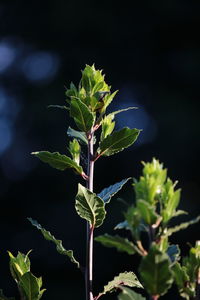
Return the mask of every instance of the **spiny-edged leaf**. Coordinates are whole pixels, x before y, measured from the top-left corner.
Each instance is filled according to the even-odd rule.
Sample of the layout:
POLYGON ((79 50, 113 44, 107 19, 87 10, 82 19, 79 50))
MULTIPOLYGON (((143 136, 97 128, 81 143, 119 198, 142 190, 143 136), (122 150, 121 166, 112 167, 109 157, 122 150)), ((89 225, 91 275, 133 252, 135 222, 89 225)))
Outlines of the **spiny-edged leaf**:
POLYGON ((15 298, 13 297, 9 297, 9 298, 5 296, 4 295, 2 290, 0 288, 0 300, 15 300, 15 298))
POLYGON ((94 123, 95 117, 94 119, 94 114, 90 111, 86 104, 85 104, 81 101, 78 99, 73 99, 70 104, 70 116, 73 117, 76 124, 79 129, 84 132, 88 132, 92 127, 94 123))
POLYGON ((167 254, 163 253, 159 251, 156 245, 152 244, 152 245, 148 253, 145 257, 143 257, 141 264, 139 268, 140 276, 145 289, 147 290, 149 294, 154 295, 161 295, 165 294, 170 287, 171 287, 173 280, 172 274, 170 269, 170 265, 171 263, 167 254))
POLYGON ((44 151, 40 151, 38 152, 32 152, 31 154, 35 155, 37 157, 42 161, 49 164, 52 167, 63 171, 69 168, 70 168, 74 169, 77 173, 82 174, 83 172, 83 170, 81 166, 80 166, 74 161, 69 157, 58 152, 52 152, 44 151))
POLYGON ((103 292, 99 294, 99 296, 105 294, 109 292, 110 293, 114 291, 122 286, 127 286, 132 287, 143 288, 143 287, 139 281, 136 276, 133 272, 123 272, 125 273, 121 273, 117 276, 105 286, 103 292))
POLYGON ((64 255, 68 256, 73 263, 77 265, 78 269, 80 267, 79 262, 75 259, 73 255, 73 251, 71 250, 67 250, 63 247, 62 242, 61 240, 57 240, 52 234, 41 226, 37 221, 32 219, 33 218, 28 218, 28 219, 31 223, 34 226, 39 230, 40 230, 46 240, 52 241, 56 246, 57 251, 61 254, 64 255))
POLYGON ((182 223, 174 227, 168 228, 164 230, 167 231, 163 234, 166 236, 171 236, 172 234, 184 229, 185 229, 191 225, 198 223, 200 220, 200 216, 197 217, 187 222, 182 223))
POLYGON ((87 145, 88 142, 87 139, 85 132, 78 131, 73 129, 70 127, 69 127, 67 131, 67 135, 71 137, 76 138, 80 141, 87 145))
POLYGON ((116 95, 118 91, 117 89, 116 91, 111 94, 110 93, 105 95, 105 97, 103 99, 104 104, 100 112, 103 113, 107 110, 106 109, 110 104, 116 95))
POLYGON ((81 218, 85 219, 94 227, 98 227, 102 225, 104 219, 106 214, 104 201, 100 198, 94 193, 93 193, 89 190, 80 184, 78 186, 78 192, 75 199, 76 199, 75 207, 78 214, 81 218))
POLYGON ((98 150, 99 155, 108 156, 112 155, 121 151, 125 148, 129 147, 130 146, 135 142, 140 132, 140 130, 136 129, 131 129, 127 127, 115 132, 113 134, 108 136, 103 140, 100 143, 98 150))
POLYGON ((137 203, 137 207, 142 217, 146 224, 151 225, 156 224, 157 221, 160 216, 155 212, 155 207, 151 205, 146 201, 142 200, 138 200, 137 203))
POLYGON ((26 300, 39 300, 44 292, 45 290, 46 289, 40 290, 41 286, 41 279, 34 276, 31 272, 28 272, 24 274, 20 279, 19 285, 21 289, 19 290, 22 290, 26 300))
POLYGON ((120 285, 120 289, 123 291, 118 295, 118 300, 144 300, 147 299, 142 296, 142 295, 135 292, 129 288, 121 286, 120 285))
POLYGON ((70 110, 69 109, 67 106, 53 105, 49 105, 48 108, 57 108, 66 110, 70 110))
POLYGON ((122 112, 125 112, 129 110, 137 109, 137 107, 129 107, 127 108, 118 110, 111 113, 106 116, 113 116, 113 117, 118 114, 122 112))
POLYGON ((134 246, 135 245, 126 238, 123 238, 117 235, 113 236, 108 234, 104 234, 104 235, 99 236, 94 239, 99 242, 105 246, 108 247, 113 247, 117 248, 117 250, 121 252, 125 252, 131 255, 135 253, 134 246))
POLYGON ((16 257, 12 255, 12 253, 8 251, 8 252, 10 259, 10 263, 9 261, 11 274, 14 280, 18 282, 23 274, 30 271, 30 261, 28 256, 30 252, 30 250, 26 255, 20 252, 19 251, 16 257))
POLYGON ((121 181, 102 190, 98 195, 98 197, 100 197, 105 203, 109 203, 112 197, 120 190, 121 190, 121 189, 127 181, 131 179, 132 178, 126 178, 121 181))
POLYGON ((180 263, 176 262, 172 267, 172 271, 174 279, 175 282, 178 288, 180 295, 188 300, 194 297, 195 297, 195 285, 190 282, 190 279, 187 273, 187 271, 186 267, 180 265, 180 263))
POLYGON ((173 264, 180 259, 180 249, 178 245, 170 245, 167 250, 167 253, 170 259, 172 264, 173 264))

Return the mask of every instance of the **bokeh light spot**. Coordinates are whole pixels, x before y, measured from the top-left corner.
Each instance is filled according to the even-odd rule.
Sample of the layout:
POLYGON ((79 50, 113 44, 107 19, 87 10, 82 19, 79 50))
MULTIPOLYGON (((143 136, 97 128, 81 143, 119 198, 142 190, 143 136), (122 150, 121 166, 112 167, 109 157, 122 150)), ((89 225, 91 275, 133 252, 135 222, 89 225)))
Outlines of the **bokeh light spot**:
POLYGON ((0 73, 3 73, 5 71, 10 67, 14 60, 16 55, 15 50, 12 46, 7 43, 3 42, 1 42, 0 45, 0 73))
POLYGON ((57 72, 59 67, 59 60, 57 55, 46 52, 40 51, 31 54, 24 60, 23 67, 22 67, 25 77, 32 82, 49 81, 53 79, 57 72))

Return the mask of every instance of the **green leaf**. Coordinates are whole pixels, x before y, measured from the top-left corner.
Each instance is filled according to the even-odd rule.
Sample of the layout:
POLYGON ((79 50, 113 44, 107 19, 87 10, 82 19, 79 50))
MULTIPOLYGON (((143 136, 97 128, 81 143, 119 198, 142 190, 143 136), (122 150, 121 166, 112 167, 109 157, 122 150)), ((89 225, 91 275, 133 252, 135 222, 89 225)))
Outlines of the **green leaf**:
POLYGON ((15 300, 15 298, 13 297, 9 297, 9 298, 5 296, 4 295, 2 290, 0 288, 0 300, 15 300))
POLYGON ((147 298, 145 298, 141 295, 135 292, 129 288, 125 287, 121 287, 119 288, 123 291, 118 295, 118 300, 144 300, 147 298))
POLYGON ((69 151, 72 157, 74 162, 78 165, 79 165, 80 161, 81 148, 79 143, 77 139, 73 139, 73 141, 70 141, 69 146, 69 151))
POLYGON ((156 224, 157 221, 160 216, 155 212, 155 207, 151 205, 147 202, 143 200, 138 200, 137 203, 137 207, 143 219, 146 223, 146 224, 151 225, 156 224))
POLYGON ((127 239, 125 238, 123 238, 117 235, 113 236, 106 234, 104 235, 102 235, 95 238, 95 240, 99 242, 103 245, 107 247, 113 247, 117 248, 117 250, 121 252, 125 252, 129 254, 130 255, 134 254, 135 252, 134 248, 134 244, 127 239))
POLYGON ((73 129, 70 127, 69 127, 67 131, 68 136, 78 139, 81 143, 82 142, 87 145, 88 143, 87 138, 85 132, 78 131, 73 129))
POLYGON ((101 198, 105 203, 109 203, 112 197, 120 190, 121 190, 121 189, 127 181, 131 179, 132 178, 126 178, 121 181, 102 190, 97 196, 101 198))
POLYGON ((46 289, 40 290, 41 286, 41 278, 38 278, 34 276, 31 272, 28 272, 24 274, 20 279, 19 285, 22 290, 24 295, 26 296, 26 300, 39 300, 44 292, 45 290, 46 289))
POLYGON ((117 114, 122 113, 120 112, 125 112, 129 110, 137 109, 137 107, 129 107, 127 108, 118 110, 111 113, 107 115, 107 117, 111 116, 109 117, 113 116, 113 117, 117 114))
POLYGON ((23 274, 30 271, 30 261, 28 256, 30 252, 30 250, 26 255, 20 252, 19 251, 16 257, 13 256, 11 252, 8 251, 8 252, 10 259, 10 263, 9 261, 11 274, 14 280, 18 282, 23 274))
POLYGON ((78 174, 82 174, 83 172, 83 171, 82 167, 77 164, 77 163, 67 156, 65 155, 63 155, 57 152, 53 152, 53 153, 46 151, 42 151, 38 152, 32 152, 31 154, 35 155, 37 157, 42 161, 49 164, 52 167, 63 171, 69 168, 71 168, 75 170, 78 174))
POLYGON ((144 286, 144 287, 150 295, 164 295, 171 286, 173 282, 173 279, 172 274, 170 268, 170 261, 168 255, 159 251, 154 243, 152 245, 148 253, 149 254, 144 257, 143 257, 139 270, 142 282, 144 286))
POLYGON ((164 237, 165 236, 171 236, 172 234, 184 229, 185 229, 191 225, 198 223, 200 220, 200 216, 199 216, 194 219, 187 222, 182 223, 174 227, 168 228, 165 229, 164 237))
POLYGON ((80 184, 78 186, 78 192, 75 199, 76 199, 75 207, 77 212, 80 217, 87 220, 93 227, 97 227, 101 226, 105 217, 106 213, 105 209, 105 205, 102 199, 98 197, 95 193, 93 193, 89 190, 80 184))
POLYGON ((188 300, 194 297, 195 297, 195 286, 192 284, 191 286, 190 279, 187 273, 187 269, 183 266, 182 268, 180 264, 180 263, 177 262, 173 265, 172 270, 174 280, 178 288, 180 295, 188 300))
POLYGON ((123 272, 125 273, 121 273, 117 276, 105 286, 103 292, 100 293, 98 297, 107 293, 109 293, 113 292, 117 289, 124 285, 127 286, 132 287, 143 288, 143 287, 139 281, 136 276, 133 272, 123 272))
POLYGON ((69 108, 67 106, 53 105, 49 105, 48 108, 56 108, 63 109, 69 111, 69 108))
POLYGON ((32 219, 33 218, 28 218, 28 219, 31 223, 34 226, 39 230, 40 230, 46 240, 52 241, 56 246, 57 251, 61 254, 64 255, 68 256, 73 263, 77 265, 78 269, 80 267, 79 262, 75 259, 73 255, 73 251, 71 250, 67 250, 63 247, 62 242, 61 240, 57 240, 50 232, 43 228, 42 227, 37 221, 32 219))
POLYGON ((128 147, 132 145, 136 140, 140 132, 140 130, 136 129, 131 129, 127 127, 126 127, 118 131, 114 132, 113 134, 108 136, 103 140, 101 141, 99 146, 98 151, 99 156, 103 155, 104 156, 109 156, 119 152, 128 147))
POLYGON ((94 115, 89 109, 86 104, 85 104, 81 101, 78 99, 72 99, 70 105, 70 116, 73 117, 76 124, 79 129, 84 132, 88 132, 92 127, 94 124, 95 119, 94 115))
POLYGON ((113 132, 115 126, 115 122, 113 121, 114 115, 109 115, 104 117, 101 123, 102 127, 102 130, 100 139, 101 141, 103 140, 109 135, 113 132))

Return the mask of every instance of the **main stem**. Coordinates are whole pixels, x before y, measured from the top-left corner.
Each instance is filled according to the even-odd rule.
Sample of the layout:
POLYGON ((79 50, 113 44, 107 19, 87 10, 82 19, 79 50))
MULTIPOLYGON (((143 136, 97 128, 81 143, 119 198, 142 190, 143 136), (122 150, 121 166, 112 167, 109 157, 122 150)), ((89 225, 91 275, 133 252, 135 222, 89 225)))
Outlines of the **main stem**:
MULTIPOLYGON (((92 288, 93 278, 93 234, 94 228, 87 221, 87 234, 86 255, 86 260, 85 279, 86 299, 87 300, 93 300, 93 292, 92 288)), ((88 175, 87 188, 92 192, 93 192, 93 188, 94 170, 94 157, 93 142, 94 142, 93 138, 94 134, 92 133, 88 135, 88 164, 87 177, 88 175)), ((93 131, 94 130, 90 131, 93 132, 93 131)))

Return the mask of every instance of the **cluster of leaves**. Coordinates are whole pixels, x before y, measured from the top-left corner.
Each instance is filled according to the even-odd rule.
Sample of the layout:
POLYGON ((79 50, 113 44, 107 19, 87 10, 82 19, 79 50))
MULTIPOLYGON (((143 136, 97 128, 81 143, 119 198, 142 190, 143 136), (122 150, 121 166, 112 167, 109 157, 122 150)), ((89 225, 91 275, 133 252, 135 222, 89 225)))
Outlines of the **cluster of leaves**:
MULTIPOLYGON (((115 127, 115 123, 114 119, 116 114, 135 108, 136 107, 131 107, 106 114, 106 109, 112 101, 117 92, 111 93, 111 87, 107 85, 102 74, 102 71, 96 70, 94 66, 88 66, 88 64, 82 72, 82 77, 78 87, 76 87, 72 82, 66 92, 67 100, 67 106, 63 106, 60 108, 65 108, 73 119, 78 130, 68 127, 67 135, 73 139, 69 144, 68 148, 70 156, 56 152, 41 151, 32 153, 40 159, 55 168, 63 171, 70 168, 87 180, 87 175, 80 163, 81 146, 87 146, 90 139, 97 129, 101 128, 100 140, 98 141, 98 145, 93 158, 95 161, 101 156, 110 156, 132 145, 138 137, 140 130, 126 127, 118 131, 113 132, 115 127)), ((55 107, 59 107, 57 104, 55 107)))
MULTIPOLYGON (((10 251, 9 253, 10 261, 10 268, 11 274, 17 285, 20 294, 20 298, 23 300, 40 300, 45 290, 46 289, 42 289, 42 278, 40 277, 38 278, 31 273, 30 268, 30 261, 28 256, 30 252, 25 255, 25 254, 18 252, 18 254, 15 258, 10 251)), ((4 296, 2 290, 0 290, 0 300, 14 300, 14 298, 8 298, 4 296)))
MULTIPOLYGON (((197 278, 199 270, 199 260, 200 250, 199 246, 191 248, 189 258, 184 258, 182 267, 179 262, 180 258, 180 250, 178 245, 170 245, 169 238, 172 234, 193 224, 200 220, 200 216, 195 219, 171 228, 170 224, 172 218, 176 218, 182 214, 186 214, 186 211, 177 210, 180 200, 180 189, 175 189, 177 182, 173 183, 167 176, 167 171, 158 160, 154 159, 149 163, 143 163, 143 173, 139 180, 134 180, 135 201, 135 205, 130 206, 125 214, 125 220, 116 226, 115 230, 124 229, 130 232, 132 239, 130 240, 117 235, 109 235, 107 234, 96 237, 96 241, 101 242, 104 246, 111 247, 116 247, 118 251, 123 251, 130 255, 137 253, 142 257, 139 269, 140 279, 146 291, 156 299, 160 296, 165 294, 171 286, 174 281, 177 285, 181 296, 190 299, 191 296, 195 296, 197 282, 197 278), (148 250, 143 246, 144 233, 148 234, 149 242, 148 250)), ((127 297, 127 299, 135 299, 135 297, 127 297)))

